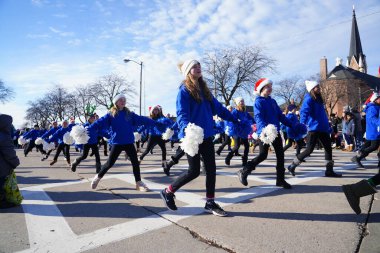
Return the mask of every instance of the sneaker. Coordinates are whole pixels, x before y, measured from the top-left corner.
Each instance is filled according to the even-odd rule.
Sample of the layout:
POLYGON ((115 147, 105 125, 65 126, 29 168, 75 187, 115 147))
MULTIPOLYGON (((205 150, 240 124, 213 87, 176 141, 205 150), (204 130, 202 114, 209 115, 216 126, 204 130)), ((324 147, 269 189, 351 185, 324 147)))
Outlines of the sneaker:
POLYGON ((76 169, 77 165, 75 162, 71 164, 71 170, 72 172, 76 172, 76 169))
POLYGON ((166 206, 169 210, 176 211, 177 209, 177 207, 174 200, 175 196, 174 193, 167 193, 165 187, 160 193, 160 195, 166 206))
POLYGON ((168 176, 170 176, 170 169, 174 164, 174 163, 172 160, 168 163, 163 164, 165 165, 163 168, 164 173, 168 176))
POLYGON ((54 165, 57 161, 58 160, 53 160, 50 162, 50 166, 54 165))
POLYGON ((342 174, 338 173, 336 173, 333 171, 325 171, 325 177, 342 177, 342 174))
POLYGON ((97 176, 99 175, 97 174, 93 179, 91 183, 91 187, 92 189, 96 189, 99 182, 100 182, 101 178, 97 176))
POLYGON ((248 173, 245 172, 244 169, 242 169, 237 172, 238 178, 242 185, 243 184, 244 186, 248 186, 248 180, 247 182, 248 173))
POLYGON ((216 203, 212 200, 213 201, 207 201, 204 208, 206 212, 211 213, 214 215, 218 216, 223 217, 227 216, 227 213, 216 203))
POLYGON ((138 181, 137 183, 136 181, 136 190, 143 192, 148 192, 149 190, 149 189, 142 181, 138 181))
POLYGON ((295 176, 295 171, 296 165, 293 163, 289 165, 287 169, 288 169, 289 173, 293 176, 295 176))
POLYGON ((276 186, 283 187, 285 189, 291 189, 292 187, 291 185, 284 180, 280 181, 276 181, 276 186))
POLYGON ((355 156, 351 158, 351 161, 355 163, 356 163, 359 168, 364 168, 364 167, 360 160, 357 156, 355 156))

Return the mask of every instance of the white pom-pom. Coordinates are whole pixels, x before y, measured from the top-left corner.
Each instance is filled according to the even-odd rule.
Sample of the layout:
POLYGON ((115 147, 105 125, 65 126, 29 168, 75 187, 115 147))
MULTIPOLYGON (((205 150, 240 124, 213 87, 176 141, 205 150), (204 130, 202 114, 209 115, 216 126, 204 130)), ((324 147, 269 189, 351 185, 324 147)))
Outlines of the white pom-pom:
POLYGON ((76 144, 87 144, 90 138, 88 135, 87 129, 84 127, 80 125, 75 125, 72 129, 70 133, 71 138, 72 137, 76 144))
POLYGON ((265 144, 271 144, 276 138, 278 134, 276 126, 272 124, 269 124, 263 129, 260 135, 260 140, 265 144))
POLYGON ((72 145, 74 143, 74 139, 70 134, 70 132, 68 132, 64 134, 63 138, 63 142, 68 145, 72 145))
POLYGON ((257 140, 259 137, 257 133, 255 131, 252 135, 252 138, 255 140, 257 140))
POLYGON ((197 154, 198 154, 199 146, 203 141, 204 135, 204 130, 200 127, 192 123, 189 123, 185 129, 185 137, 180 141, 182 142, 180 145, 184 152, 193 157, 197 154))
POLYGON ((39 137, 35 140, 35 144, 37 145, 41 145, 43 143, 43 139, 40 137, 39 137))
POLYGON ((48 151, 55 149, 55 145, 54 142, 50 143, 49 143, 45 141, 43 141, 43 150, 48 151))
POLYGON ((21 145, 23 145, 27 143, 27 140, 22 136, 20 136, 18 140, 18 144, 21 145))
POLYGON ((172 129, 168 128, 167 128, 165 132, 165 133, 162 134, 162 139, 165 140, 170 140, 174 134, 174 131, 172 129))
POLYGON ((141 140, 141 134, 137 132, 134 132, 134 136, 135 142, 137 142, 141 140))

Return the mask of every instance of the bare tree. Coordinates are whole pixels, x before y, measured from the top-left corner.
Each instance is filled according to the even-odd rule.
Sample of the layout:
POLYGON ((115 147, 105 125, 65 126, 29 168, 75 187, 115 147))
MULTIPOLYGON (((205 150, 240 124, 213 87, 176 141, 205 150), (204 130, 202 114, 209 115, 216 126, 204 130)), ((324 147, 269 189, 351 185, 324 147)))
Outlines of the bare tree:
POLYGON ((217 49, 213 52, 207 53, 203 59, 204 65, 205 78, 209 85, 216 95, 216 98, 223 100, 225 105, 229 105, 233 95, 247 93, 251 95, 256 81, 269 71, 274 71, 275 65, 275 60, 264 54, 263 49, 257 46, 240 46, 233 48, 227 48, 217 49))
POLYGON ((88 84, 87 86, 81 86, 77 87, 74 93, 74 98, 75 114, 78 119, 83 123, 86 122, 89 116, 93 111, 96 107, 96 102, 94 97, 91 92, 91 88, 88 84))
POLYGON ((112 101, 114 97, 118 94, 122 93, 126 95, 127 99, 127 107, 135 107, 135 105, 130 102, 134 97, 137 94, 134 88, 132 83, 127 81, 126 79, 116 74, 104 75, 91 85, 91 93, 97 104, 104 107, 108 110, 112 105, 112 101))
POLYGON ((301 76, 293 76, 281 80, 277 82, 274 84, 275 86, 273 90, 273 97, 277 98, 285 102, 287 105, 290 104, 291 99, 295 99, 294 100, 296 104, 301 104, 303 100, 303 98, 306 93, 306 89, 301 76))
POLYGON ((0 78, 0 102, 3 103, 10 101, 14 96, 14 92, 13 89, 5 85, 3 81, 0 78))

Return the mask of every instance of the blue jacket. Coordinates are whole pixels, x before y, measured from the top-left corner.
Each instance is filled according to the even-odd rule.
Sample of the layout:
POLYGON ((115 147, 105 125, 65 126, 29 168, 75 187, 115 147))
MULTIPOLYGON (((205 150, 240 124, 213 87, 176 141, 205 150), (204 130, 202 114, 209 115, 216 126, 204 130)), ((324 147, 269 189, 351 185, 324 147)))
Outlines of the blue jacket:
POLYGON ((32 129, 34 130, 31 130, 22 136, 26 139, 30 139, 31 141, 35 141, 40 135, 40 130, 32 129))
POLYGON ((185 129, 190 122, 204 129, 204 139, 215 135, 214 128, 213 116, 217 115, 223 119, 231 121, 236 121, 236 120, 229 111, 225 108, 213 97, 211 101, 206 100, 202 93, 202 101, 199 103, 192 97, 183 84, 181 84, 177 97, 176 103, 177 121, 179 125, 179 138, 183 138, 185 135, 185 129))
POLYGON ((161 123, 149 128, 149 134, 153 136, 161 136, 164 132, 165 134, 166 129, 171 127, 172 126, 174 122, 168 118, 163 116, 162 117, 155 119, 153 119, 157 122, 161 123))
POLYGON ((89 129, 89 125, 90 126, 92 125, 88 122, 87 122, 82 126, 85 127, 87 130, 88 134, 90 138, 87 143, 88 144, 97 144, 98 142, 98 136, 100 136, 100 135, 96 128, 93 128, 89 129))
MULTIPOLYGON (((286 130, 288 138, 296 140, 302 139, 303 137, 303 136, 297 133, 296 133, 295 129, 290 127, 286 126, 286 130)), ((293 113, 288 113, 286 116, 287 119, 292 122, 292 125, 299 123, 298 116, 293 113)))
POLYGON ((376 140, 380 140, 380 116, 379 118, 380 110, 380 106, 373 103, 368 103, 365 109, 366 115, 366 139, 371 141, 376 140))
POLYGON ((305 96, 300 112, 300 122, 303 124, 307 125, 309 129, 309 131, 314 132, 312 131, 331 133, 328 119, 325 110, 323 102, 317 101, 314 100, 308 92, 305 96))
POLYGON ((93 128, 97 129, 98 132, 102 130, 107 129, 111 130, 111 134, 109 143, 112 145, 120 145, 131 144, 135 143, 133 131, 135 126, 143 125, 147 125, 151 127, 155 126, 156 122, 146 117, 137 115, 135 113, 124 111, 119 111, 117 115, 113 116, 109 113, 100 118, 88 127, 89 131, 93 128))
POLYGON ((282 112, 276 101, 270 97, 270 96, 266 98, 261 96, 258 96, 255 101, 254 108, 254 118, 256 122, 257 134, 260 135, 262 131, 267 125, 271 124, 275 125, 278 131, 280 131, 280 122, 289 127, 293 127, 292 122, 286 118, 286 117, 282 112))
POLYGON ((58 142, 58 144, 64 144, 63 139, 64 134, 65 134, 70 131, 69 127, 63 128, 65 127, 62 127, 60 128, 49 138, 47 142, 58 142))
POLYGON ((219 121, 214 121, 214 129, 217 134, 225 133, 223 132, 225 131, 224 127, 225 129, 224 125, 224 121, 218 120, 219 121))
POLYGON ((255 121, 251 115, 247 112, 243 111, 240 111, 236 109, 234 109, 231 114, 241 122, 238 124, 233 124, 233 135, 236 135, 241 138, 248 138, 248 136, 252 131, 251 124, 252 126, 255 122, 255 121), (241 130, 245 129, 244 130, 244 131, 241 130))
POLYGON ((42 139, 46 140, 52 135, 60 128, 56 127, 51 127, 48 131, 41 136, 42 139))

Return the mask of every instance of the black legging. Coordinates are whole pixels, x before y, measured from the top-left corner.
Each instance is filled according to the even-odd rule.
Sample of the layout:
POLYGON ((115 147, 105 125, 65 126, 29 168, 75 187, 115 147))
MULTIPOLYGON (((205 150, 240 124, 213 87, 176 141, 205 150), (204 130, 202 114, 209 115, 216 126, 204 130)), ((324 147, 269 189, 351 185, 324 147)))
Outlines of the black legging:
POLYGON ((244 138, 236 137, 234 137, 234 146, 231 150, 227 155, 226 157, 226 161, 230 161, 231 160, 233 156, 237 154, 240 146, 242 143, 244 146, 244 152, 242 158, 244 167, 248 159, 249 148, 249 144, 248 139, 244 138))
POLYGON ((178 164, 179 160, 185 155, 185 153, 181 148, 179 145, 176 151, 175 155, 171 156, 171 158, 175 164, 178 164))
POLYGON ((99 178, 102 178, 107 172, 115 163, 117 159, 122 151, 125 151, 129 158, 132 164, 134 177, 136 182, 141 181, 140 168, 139 162, 138 162, 136 149, 134 145, 135 144, 125 144, 123 145, 113 144, 107 162, 103 165, 101 170, 98 175, 99 178))
POLYGON ((308 135, 307 140, 307 144, 306 148, 303 152, 296 156, 299 161, 302 161, 308 156, 312 153, 318 141, 318 140, 322 143, 324 150, 325 156, 325 160, 328 161, 332 161, 332 154, 331 139, 329 133, 325 132, 309 132, 308 135))
POLYGON ((96 162, 97 164, 100 163, 100 158, 98 144, 85 144, 83 147, 83 151, 81 156, 76 159, 75 163, 76 163, 78 166, 81 161, 86 159, 91 148, 92 152, 95 156, 96 162))
POLYGON ((230 135, 229 137, 226 133, 224 139, 224 140, 222 144, 219 147, 217 151, 217 153, 221 154, 220 153, 222 152, 226 145, 230 146, 231 142, 230 135))
POLYGON ((36 146, 35 143, 35 141, 34 140, 30 140, 30 141, 29 143, 25 145, 24 150, 24 155, 27 156, 30 151, 36 146))
POLYGON ((208 138, 203 141, 203 143, 199 145, 199 152, 193 157, 187 155, 189 166, 188 170, 180 175, 169 187, 170 191, 174 192, 181 188, 184 185, 196 178, 200 175, 200 167, 201 155, 203 158, 205 167, 206 175, 206 198, 214 198, 215 194, 216 170, 215 156, 215 152, 212 138, 208 138))
MULTIPOLYGON (((277 159, 276 164, 277 180, 282 181, 283 181, 285 177, 284 158, 284 152, 281 137, 279 133, 278 135, 273 142, 272 145, 275 151, 276 157, 277 159)), ((260 139, 259 144, 259 154, 255 158, 248 162, 245 168, 250 172, 255 169, 258 164, 267 159, 268 153, 268 152, 270 145, 268 144, 264 144, 260 139)))
POLYGON ((70 154, 69 149, 70 151, 70 145, 64 144, 65 143, 60 143, 57 148, 56 155, 55 153, 54 160, 57 160, 59 155, 62 150, 64 154, 64 155, 69 163, 70 161, 70 154))
POLYGON ((149 138, 148 142, 147 147, 143 153, 141 154, 140 159, 141 160, 152 150, 155 145, 157 145, 161 148, 162 154, 162 159, 163 161, 166 160, 166 149, 165 142, 162 138, 161 136, 155 135, 151 135, 149 138))
POLYGON ((366 140, 365 144, 363 145, 361 150, 360 151, 359 159, 361 160, 362 159, 367 156, 372 152, 378 149, 380 145, 380 140, 366 140))
POLYGON ((288 138, 287 142, 288 142, 284 147, 284 152, 290 147, 292 146, 295 141, 297 145, 296 150, 296 155, 300 154, 301 148, 302 150, 303 141, 304 140, 300 139, 296 141, 294 139, 290 138, 288 138))
POLYGON ((43 145, 41 144, 39 145, 35 145, 35 146, 40 153, 44 155, 46 155, 47 154, 45 150, 43 150, 43 145))

